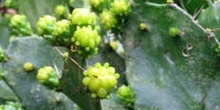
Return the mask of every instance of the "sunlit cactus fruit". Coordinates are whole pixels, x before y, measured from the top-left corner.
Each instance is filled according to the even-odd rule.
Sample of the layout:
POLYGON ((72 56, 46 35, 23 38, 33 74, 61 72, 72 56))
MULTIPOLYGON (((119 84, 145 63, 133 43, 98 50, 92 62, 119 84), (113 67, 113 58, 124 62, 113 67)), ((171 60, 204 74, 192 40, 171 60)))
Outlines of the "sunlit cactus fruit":
POLYGON ((118 81, 116 80, 118 79, 120 75, 117 73, 115 73, 115 71, 114 67, 109 66, 108 62, 103 65, 99 64, 101 63, 96 63, 95 65, 91 66, 86 70, 83 72, 84 76, 83 80, 82 81, 85 87, 86 86, 88 88, 91 93, 91 97, 96 98, 100 98, 102 99, 108 97, 108 95, 111 91, 116 85, 118 81))
POLYGON ((92 7, 97 7, 105 0, 89 0, 90 3, 92 7))
POLYGON ((167 0, 167 4, 171 4, 175 2, 172 0, 167 0))
POLYGON ((102 25, 107 29, 111 29, 115 27, 116 27, 117 23, 117 20, 113 12, 112 12, 108 10, 106 10, 102 11, 102 13, 100 15, 100 20, 102 25))
POLYGON ((12 34, 20 36, 27 36, 32 34, 32 30, 30 24, 27 20, 25 15, 22 15, 16 14, 11 18, 10 22, 10 26, 12 29, 12 34))
POLYGON ((55 13, 60 16, 66 16, 67 14, 67 8, 63 5, 57 5, 55 8, 55 13))
POLYGON ((179 29, 175 27, 171 27, 169 30, 169 35, 172 37, 176 37, 180 35, 180 30, 179 29))
POLYGON ((34 67, 33 63, 29 62, 26 62, 23 66, 24 70, 28 72, 33 70, 34 68, 34 67))
POLYGON ((147 24, 145 23, 140 23, 139 25, 139 29, 142 31, 147 31, 149 28, 147 24))
POLYGON ((80 50, 78 51, 83 51, 87 53, 96 54, 98 51, 98 45, 100 44, 101 40, 101 38, 96 29, 92 29, 92 27, 91 26, 87 26, 81 27, 78 26, 72 38, 72 42, 78 47, 79 47, 80 50))
POLYGON ((26 21, 26 19, 25 15, 20 15, 16 14, 16 16, 15 14, 11 20, 10 25, 15 26, 19 26, 24 24, 24 21, 26 21))
POLYGON ((46 66, 44 67, 39 69, 37 75, 37 79, 39 83, 44 85, 50 88, 55 88, 59 86, 59 79, 57 74, 54 68, 50 66, 46 66))
POLYGON ((122 15, 127 15, 130 11, 130 5, 129 0, 114 0, 111 4, 111 9, 110 9, 115 15, 124 16, 122 15))
POLYGON ((119 87, 117 91, 117 97, 124 103, 129 105, 130 104, 134 102, 135 100, 135 94, 131 87, 129 86, 127 86, 123 85, 119 87))
POLYGON ((37 23, 36 24, 36 29, 37 27, 38 34, 42 35, 43 34, 47 35, 51 35, 53 31, 54 26, 56 22, 56 18, 52 16, 48 15, 46 15, 40 18, 39 19, 37 23))
POLYGON ((60 20, 62 21, 57 21, 54 26, 53 29, 52 34, 53 36, 57 36, 70 33, 70 22, 67 20, 60 20))
POLYGON ((97 96, 101 98, 105 98, 106 97, 108 93, 107 92, 104 88, 100 88, 97 92, 97 96))
POLYGON ((70 19, 73 25, 78 25, 82 26, 91 25, 95 25, 96 23, 96 17, 95 13, 91 12, 89 9, 85 8, 75 8, 72 12, 71 16, 70 14, 70 19))
POLYGON ((62 55, 63 59, 66 60, 69 58, 69 53, 68 52, 64 52, 62 55))

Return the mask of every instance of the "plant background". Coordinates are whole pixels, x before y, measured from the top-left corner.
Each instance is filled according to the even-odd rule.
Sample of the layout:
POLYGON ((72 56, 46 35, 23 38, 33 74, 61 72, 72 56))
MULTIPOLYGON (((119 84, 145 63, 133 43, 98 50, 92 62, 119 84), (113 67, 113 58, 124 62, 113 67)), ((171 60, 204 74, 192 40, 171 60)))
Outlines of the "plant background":
MULTIPOLYGON (((98 101, 90 98, 89 94, 84 91, 81 82, 82 76, 82 72, 72 61, 64 61, 55 48, 59 48, 64 52, 66 48, 54 47, 48 42, 36 35, 29 37, 17 37, 10 41, 10 28, 8 24, 9 21, 0 15, 0 46, 5 49, 8 57, 8 61, 0 64, 0 67, 3 72, 3 78, 0 82, 0 103, 3 104, 8 101, 19 101, 26 110, 66 110, 79 109, 79 105, 82 109, 97 110, 99 109, 108 110, 118 109, 123 110, 131 109, 140 110, 220 110, 220 86, 219 58, 214 50, 218 44, 218 37, 220 33, 218 30, 211 32, 207 31, 206 28, 213 30, 218 29, 220 25, 219 16, 220 8, 220 2, 208 0, 176 0, 177 5, 168 5, 165 0, 131 0, 132 10, 128 17, 128 21, 125 27, 123 27, 120 41, 123 45, 125 50, 125 56, 121 57, 108 45, 101 45, 99 53, 86 61, 74 57, 80 64, 86 67, 97 62, 109 62, 122 75, 118 85, 125 84, 130 84, 136 94, 136 101, 129 107, 120 103, 115 97, 115 93, 112 93, 112 98, 108 100, 102 100, 98 101), (61 84, 62 92, 57 92, 49 90, 45 87, 37 83, 36 78, 36 70, 46 65, 56 66, 60 74, 62 73, 61 84), (181 38, 172 38, 169 34, 169 28, 176 27, 181 30, 182 34, 181 38), (30 60, 35 66, 35 70, 30 73, 23 71, 23 64, 30 60), (138 28, 140 23, 145 23, 149 26, 149 31, 142 31, 138 28), (188 57, 184 56, 185 50, 189 45, 193 48, 186 52, 188 57)), ((54 15, 54 9, 57 4, 65 4, 67 1, 57 0, 17 0, 18 6, 18 13, 26 15, 33 28, 38 18, 46 14, 54 15)), ((71 7, 89 7, 87 0, 75 0, 71 7)))

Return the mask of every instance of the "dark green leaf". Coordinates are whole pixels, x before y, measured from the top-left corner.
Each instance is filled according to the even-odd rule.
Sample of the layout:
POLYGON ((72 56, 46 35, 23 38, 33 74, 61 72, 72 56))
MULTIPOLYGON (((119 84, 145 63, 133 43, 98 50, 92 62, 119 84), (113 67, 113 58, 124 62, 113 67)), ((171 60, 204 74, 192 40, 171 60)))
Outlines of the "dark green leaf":
POLYGON ((169 5, 161 5, 149 3, 136 5, 132 10, 135 10, 130 16, 127 28, 124 29, 124 45, 126 52, 126 72, 128 81, 135 91, 137 98, 135 102, 135 109, 156 110, 208 110, 218 109, 220 104, 220 98, 214 98, 220 96, 216 93, 220 88, 215 86, 219 83, 219 65, 217 65, 217 57, 212 47, 217 43, 213 40, 208 40, 205 30, 199 25, 184 11, 175 5, 167 6, 169 5), (169 34, 169 28, 174 27, 179 28, 182 33, 179 38, 172 38, 169 34), (139 23, 145 23, 149 26, 149 31, 139 31, 139 23))
POLYGON ((210 7, 206 9, 202 12, 201 13, 198 18, 199 24, 200 22, 202 26, 203 25, 206 28, 213 29, 211 30, 216 30, 217 28, 217 31, 214 31, 215 35, 218 36, 220 35, 220 31, 219 30, 220 26, 219 25, 220 21, 219 17, 220 17, 219 13, 220 9, 220 2, 218 2, 220 1, 216 2, 213 4, 209 4, 211 5, 210 7))
POLYGON ((109 99, 106 99, 101 101, 102 106, 102 110, 126 110, 128 109, 124 108, 124 106, 118 103, 113 100, 109 99))
POLYGON ((36 79, 37 70, 42 67, 47 66, 57 67, 58 68, 58 72, 61 72, 63 68, 63 62, 62 58, 53 48, 48 42, 39 37, 35 36, 31 36, 29 37, 21 38, 17 38, 13 39, 6 51, 9 60, 5 63, 3 64, 4 74, 4 79, 11 88, 15 93, 21 102, 24 108, 28 110, 72 110, 73 108, 73 103, 66 97, 61 93, 58 93, 48 89, 38 83, 36 79), (30 72, 26 72, 23 68, 23 64, 27 62, 32 62, 34 65, 34 70, 30 72))
POLYGON ((0 47, 4 49, 6 48, 9 42, 10 35, 8 22, 10 21, 6 20, 6 18, 4 18, 4 17, 0 15, 0 47))
POLYGON ((7 87, 9 86, 2 80, 0 82, 0 89, 1 87, 0 92, 0 103, 4 103, 8 101, 18 101, 17 97, 10 88, 11 87, 7 87))

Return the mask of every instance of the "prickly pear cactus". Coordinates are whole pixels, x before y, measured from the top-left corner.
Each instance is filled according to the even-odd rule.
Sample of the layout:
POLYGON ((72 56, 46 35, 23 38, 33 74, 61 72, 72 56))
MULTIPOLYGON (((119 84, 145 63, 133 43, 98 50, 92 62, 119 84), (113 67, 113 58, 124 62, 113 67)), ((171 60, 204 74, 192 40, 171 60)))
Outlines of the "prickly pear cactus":
POLYGON ((220 110, 220 97, 219 93, 220 75, 219 59, 220 55, 219 30, 219 10, 220 2, 215 0, 104 0, 26 0, 26 2, 19 0, 0 0, 0 50, 0 110, 80 110, 170 110, 220 110))

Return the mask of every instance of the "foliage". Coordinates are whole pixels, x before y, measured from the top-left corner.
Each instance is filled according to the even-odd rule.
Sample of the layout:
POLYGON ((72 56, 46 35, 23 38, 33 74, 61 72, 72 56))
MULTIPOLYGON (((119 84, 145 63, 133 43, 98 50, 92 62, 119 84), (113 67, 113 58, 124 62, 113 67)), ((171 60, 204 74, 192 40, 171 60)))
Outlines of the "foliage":
POLYGON ((0 110, 77 110, 81 109, 86 110, 111 110, 115 109, 120 110, 218 110, 220 103, 219 87, 220 81, 219 68, 220 44, 218 40, 219 33, 219 20, 220 2, 213 0, 26 0, 25 2, 21 0, 2 0, 0 4, 0 85, 0 110))

